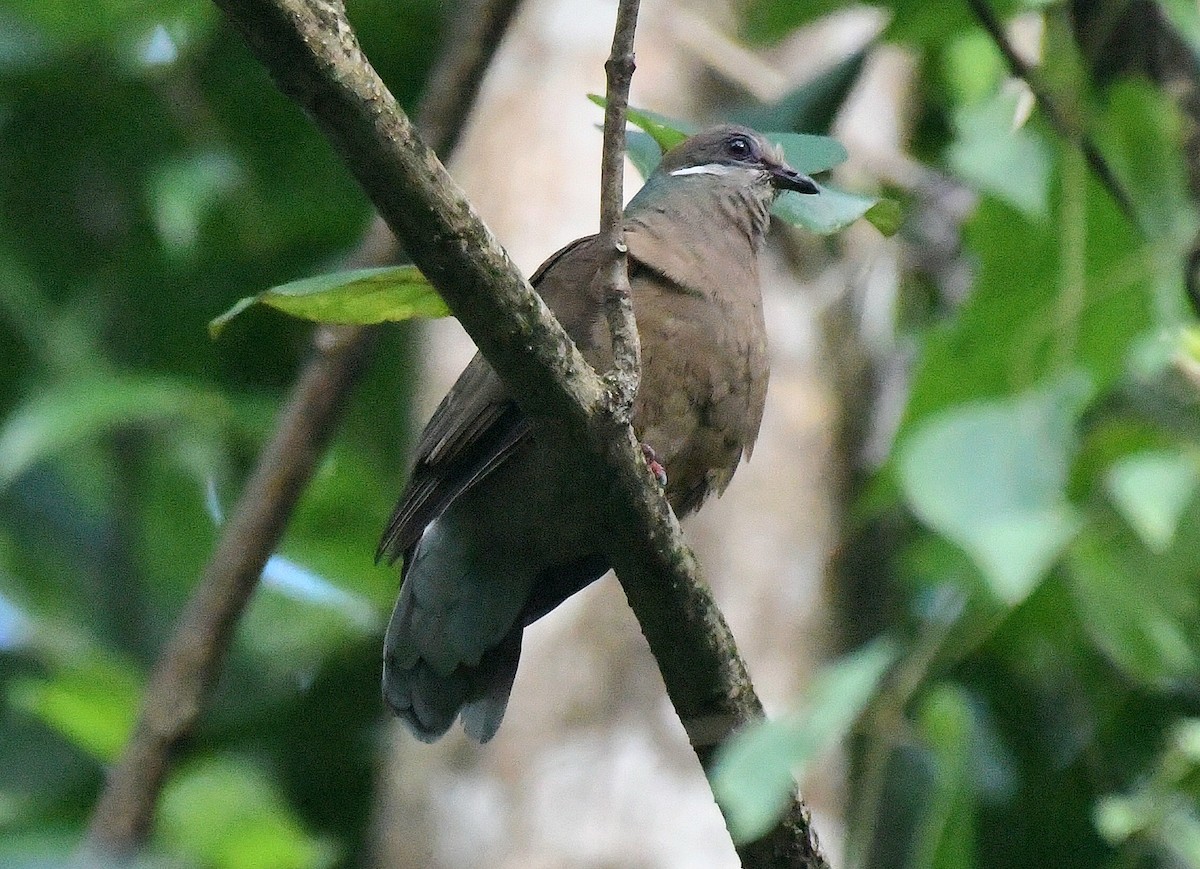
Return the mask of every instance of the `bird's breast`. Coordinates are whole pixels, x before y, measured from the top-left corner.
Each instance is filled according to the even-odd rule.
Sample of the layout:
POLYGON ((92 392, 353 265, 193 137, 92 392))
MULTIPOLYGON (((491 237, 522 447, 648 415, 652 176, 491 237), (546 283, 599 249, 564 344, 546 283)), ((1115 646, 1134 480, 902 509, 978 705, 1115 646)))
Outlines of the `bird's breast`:
POLYGON ((640 439, 654 449, 668 476, 667 495, 674 509, 682 515, 695 510, 710 493, 724 490, 744 451, 752 445, 761 418, 767 375, 766 346, 756 274, 751 287, 719 292, 682 292, 664 282, 643 278, 634 286, 634 305, 642 347, 642 380, 635 406, 634 425, 640 439))

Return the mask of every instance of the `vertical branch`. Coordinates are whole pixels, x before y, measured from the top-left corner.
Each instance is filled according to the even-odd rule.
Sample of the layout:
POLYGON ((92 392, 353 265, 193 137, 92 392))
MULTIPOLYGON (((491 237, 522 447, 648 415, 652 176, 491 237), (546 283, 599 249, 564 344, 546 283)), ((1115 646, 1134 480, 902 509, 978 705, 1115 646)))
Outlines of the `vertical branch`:
MULTIPOLYGON (((147 840, 160 790, 181 746, 191 736, 224 663, 237 624, 257 584, 265 562, 278 543, 289 518, 335 430, 347 397, 357 382, 371 350, 373 329, 322 326, 315 333, 313 354, 295 383, 271 437, 220 535, 216 548, 151 674, 132 737, 110 773, 89 825, 87 849, 93 855, 127 855, 137 851, 147 840)), ((470 4, 471 18, 461 18, 432 73, 419 120, 429 128, 435 148, 450 148, 457 138, 486 70, 520 0, 477 0, 470 4)), ((388 262, 396 255, 395 240, 377 218, 352 260, 361 265, 388 262)))
POLYGON ((607 84, 601 175, 600 235, 607 260, 597 277, 604 282, 605 311, 613 345, 613 369, 605 377, 610 393, 610 405, 621 422, 628 425, 640 380, 640 343, 632 306, 627 264, 627 253, 622 226, 626 112, 631 81, 635 67, 633 45, 640 0, 620 0, 611 52, 605 65, 607 84))

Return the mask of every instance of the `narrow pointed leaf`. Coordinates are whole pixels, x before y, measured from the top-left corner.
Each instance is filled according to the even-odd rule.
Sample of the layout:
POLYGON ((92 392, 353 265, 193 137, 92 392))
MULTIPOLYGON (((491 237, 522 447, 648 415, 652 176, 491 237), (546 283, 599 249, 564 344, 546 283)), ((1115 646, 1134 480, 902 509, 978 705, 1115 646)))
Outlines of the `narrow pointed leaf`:
MULTIPOLYGON (((626 113, 627 120, 650 135, 664 152, 678 144, 696 131, 696 126, 650 111, 629 106, 626 113)), ((603 95, 589 94, 588 99, 603 109, 608 103, 603 95)))

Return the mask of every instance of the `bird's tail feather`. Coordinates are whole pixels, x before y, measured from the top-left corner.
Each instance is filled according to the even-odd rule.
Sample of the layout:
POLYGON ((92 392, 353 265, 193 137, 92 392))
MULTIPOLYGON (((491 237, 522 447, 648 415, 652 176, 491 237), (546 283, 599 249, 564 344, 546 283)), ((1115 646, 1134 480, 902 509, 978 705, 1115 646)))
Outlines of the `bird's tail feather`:
POLYGON ((519 661, 523 629, 519 624, 496 646, 484 653, 476 666, 461 664, 449 675, 441 675, 424 659, 407 662, 399 661, 389 655, 383 663, 383 693, 387 703, 419 740, 432 743, 444 735, 461 713, 465 732, 476 741, 484 744, 495 735, 503 719, 519 661))

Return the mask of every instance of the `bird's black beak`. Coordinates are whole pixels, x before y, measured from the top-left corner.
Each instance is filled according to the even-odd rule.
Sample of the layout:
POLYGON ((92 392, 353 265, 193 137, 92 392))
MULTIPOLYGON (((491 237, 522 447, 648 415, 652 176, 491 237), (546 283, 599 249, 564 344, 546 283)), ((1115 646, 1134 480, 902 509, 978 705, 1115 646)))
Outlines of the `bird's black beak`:
POLYGON ((817 194, 819 189, 811 178, 798 172, 783 162, 775 166, 770 167, 768 171, 773 185, 782 190, 789 190, 804 194, 817 194))

